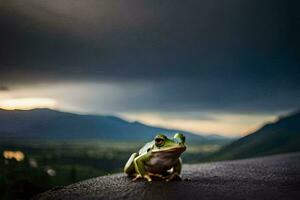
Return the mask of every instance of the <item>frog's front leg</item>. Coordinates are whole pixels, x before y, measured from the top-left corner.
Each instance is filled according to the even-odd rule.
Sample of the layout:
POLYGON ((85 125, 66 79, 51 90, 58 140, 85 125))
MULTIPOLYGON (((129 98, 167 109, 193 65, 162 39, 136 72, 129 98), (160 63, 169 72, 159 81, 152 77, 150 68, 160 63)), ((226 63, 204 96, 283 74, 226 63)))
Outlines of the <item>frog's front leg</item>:
POLYGON ((170 181, 177 177, 179 177, 179 176, 181 172, 182 166, 182 162, 181 158, 179 158, 173 167, 172 173, 170 174, 166 180, 166 181, 170 181))
POLYGON ((149 155, 146 153, 144 154, 143 154, 139 156, 134 159, 134 164, 135 170, 137 174, 137 176, 132 180, 134 181, 140 178, 145 178, 148 182, 152 181, 152 180, 149 174, 146 172, 145 167, 145 163, 148 159, 149 155))
POLYGON ((128 160, 125 166, 124 167, 124 171, 128 176, 132 176, 136 173, 134 165, 134 160, 138 155, 138 153, 133 153, 128 160))

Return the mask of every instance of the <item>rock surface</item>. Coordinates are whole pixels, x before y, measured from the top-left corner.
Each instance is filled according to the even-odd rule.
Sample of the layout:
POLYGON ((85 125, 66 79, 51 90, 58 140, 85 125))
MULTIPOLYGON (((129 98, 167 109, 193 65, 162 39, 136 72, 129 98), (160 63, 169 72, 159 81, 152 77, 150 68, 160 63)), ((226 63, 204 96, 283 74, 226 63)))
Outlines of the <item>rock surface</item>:
POLYGON ((228 199, 232 200, 237 199, 300 199, 300 153, 292 153, 266 157, 232 161, 203 164, 184 165, 182 176, 183 181, 166 182, 158 181, 154 181, 150 183, 142 180, 133 182, 123 174, 118 174, 94 178, 67 186, 50 190, 35 197, 35 199, 136 199, 149 199, 153 200, 166 199, 228 199))

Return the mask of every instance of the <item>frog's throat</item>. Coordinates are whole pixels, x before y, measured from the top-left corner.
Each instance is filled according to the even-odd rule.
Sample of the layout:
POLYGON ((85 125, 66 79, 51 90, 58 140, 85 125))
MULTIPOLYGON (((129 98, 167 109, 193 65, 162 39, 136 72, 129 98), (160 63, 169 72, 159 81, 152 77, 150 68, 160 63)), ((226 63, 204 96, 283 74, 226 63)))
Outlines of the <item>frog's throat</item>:
POLYGON ((156 152, 184 152, 186 149, 186 147, 175 147, 177 148, 163 149, 156 149, 151 151, 155 153, 156 152))

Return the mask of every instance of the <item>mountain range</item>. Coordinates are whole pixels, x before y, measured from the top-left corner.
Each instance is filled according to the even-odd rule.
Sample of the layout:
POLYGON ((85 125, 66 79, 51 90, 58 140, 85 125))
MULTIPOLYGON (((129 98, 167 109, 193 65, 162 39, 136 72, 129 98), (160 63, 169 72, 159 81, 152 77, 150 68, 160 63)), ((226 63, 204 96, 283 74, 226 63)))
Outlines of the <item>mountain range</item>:
POLYGON ((300 151, 300 112, 295 112, 287 116, 279 117, 277 121, 266 124, 253 133, 229 143, 233 139, 217 135, 201 135, 179 130, 167 129, 159 127, 149 126, 139 122, 130 122, 114 116, 86 115, 63 112, 55 110, 47 109, 19 110, 6 110, 0 109, 0 138, 7 138, 18 139, 22 138, 33 139, 92 139, 115 140, 126 140, 130 141, 137 140, 150 140, 158 133, 162 133, 169 135, 180 132, 185 134, 188 142, 198 142, 206 143, 213 142, 228 143, 223 148, 207 157, 203 161, 225 160, 251 157, 290 152, 300 151))
POLYGON ((220 141, 228 140, 230 139, 222 136, 214 135, 209 136, 199 135, 184 131, 161 128, 159 127, 149 126, 139 122, 129 122, 120 118, 113 116, 89 115, 85 115, 63 112, 55 110, 47 109, 17 110, 6 110, 0 109, 0 137, 9 138, 28 138, 51 139, 104 139, 111 140, 109 139, 118 140, 151 140, 157 133, 172 134, 179 132, 184 133, 189 141, 205 142, 214 141, 220 141))
POLYGON ((286 116, 280 117, 276 122, 266 124, 256 131, 227 145, 222 148, 217 152, 211 155, 204 159, 204 161, 224 160, 246 158, 251 157, 262 156, 281 153, 292 152, 300 151, 300 112, 298 111, 286 116))

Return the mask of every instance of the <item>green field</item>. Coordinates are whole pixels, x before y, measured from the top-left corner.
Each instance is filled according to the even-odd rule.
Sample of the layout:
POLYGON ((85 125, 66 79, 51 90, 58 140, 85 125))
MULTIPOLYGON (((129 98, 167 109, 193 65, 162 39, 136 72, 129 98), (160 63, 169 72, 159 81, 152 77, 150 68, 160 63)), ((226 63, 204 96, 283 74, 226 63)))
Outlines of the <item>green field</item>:
MULTIPOLYGON (((123 166, 131 154, 139 149, 145 142, 128 142, 106 141, 95 140, 67 141, 60 141, 20 140, 16 141, 12 140, 2 140, 0 144, 0 151, 2 155, 0 158, 0 199, 13 199, 21 197, 26 198, 54 187, 70 184, 85 179, 109 174, 122 171, 123 166), (24 154, 23 160, 18 161, 14 158, 9 159, 4 157, 4 152, 14 152, 19 151, 24 154)), ((200 144, 195 143, 193 144, 187 144, 187 150, 182 157, 184 163, 193 163, 197 162, 207 155, 217 150, 223 145, 222 143, 200 144)))

